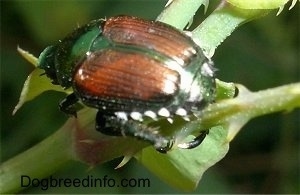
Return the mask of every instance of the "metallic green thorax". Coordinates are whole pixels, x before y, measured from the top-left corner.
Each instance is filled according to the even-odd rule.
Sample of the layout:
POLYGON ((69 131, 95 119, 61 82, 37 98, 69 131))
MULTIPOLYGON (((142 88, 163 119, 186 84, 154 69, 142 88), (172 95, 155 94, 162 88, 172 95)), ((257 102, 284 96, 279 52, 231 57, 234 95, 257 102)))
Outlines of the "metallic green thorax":
POLYGON ((105 21, 101 19, 90 22, 84 26, 79 28, 62 40, 56 45, 47 47, 41 54, 40 53, 38 67, 45 70, 46 75, 51 79, 53 84, 58 84, 65 88, 69 88, 72 84, 73 74, 75 70, 76 66, 90 49, 93 43, 98 36, 101 36, 102 30, 101 24, 105 21))

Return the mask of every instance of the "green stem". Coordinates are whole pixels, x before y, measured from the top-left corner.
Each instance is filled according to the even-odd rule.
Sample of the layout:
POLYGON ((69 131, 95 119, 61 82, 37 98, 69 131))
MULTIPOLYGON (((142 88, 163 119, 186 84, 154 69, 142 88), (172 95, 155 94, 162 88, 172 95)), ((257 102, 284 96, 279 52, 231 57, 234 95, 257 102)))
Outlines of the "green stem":
MULTIPOLYGON (((193 37, 210 58, 212 57, 216 48, 238 27, 242 24, 249 21, 267 14, 270 11, 266 9, 243 9, 230 5, 229 3, 221 2, 217 9, 212 12, 199 26, 192 31, 193 37)), ((189 21, 192 21, 194 15, 201 5, 204 5, 206 10, 208 6, 208 0, 173 0, 163 11, 158 17, 157 20, 171 25, 179 29, 183 29, 189 21), (178 14, 178 10, 181 10, 180 14, 178 14)))
POLYGON ((52 174, 62 167, 65 163, 72 159, 72 149, 71 138, 70 133, 72 128, 70 123, 67 123, 61 128, 65 130, 60 129, 40 143, 36 145, 28 150, 1 164, 0 169, 0 194, 15 193, 22 190, 21 185, 21 176, 24 175, 30 176, 32 178, 43 178, 48 176, 52 174))
POLYGON ((186 124, 187 125, 176 133, 183 134, 183 130, 185 135, 190 135, 188 134, 199 132, 199 129, 206 129, 210 128, 214 126, 221 125, 229 129, 228 137, 228 141, 232 140, 234 137, 240 130, 244 124, 253 118, 272 113, 276 112, 285 111, 290 111, 296 108, 300 108, 300 83, 296 83, 269 89, 256 92, 251 92, 244 87, 238 84, 239 94, 236 98, 230 99, 221 100, 215 103, 210 105, 200 112, 198 114, 200 118, 186 124))
POLYGON ((242 24, 250 21, 254 19, 262 16, 268 13, 270 11, 268 10, 242 9, 233 6, 228 3, 223 3, 206 18, 198 27, 193 30, 193 37, 198 40, 199 44, 204 51, 206 51, 207 55, 211 57, 214 53, 215 49, 238 27, 242 24))
POLYGON ((173 0, 162 12, 158 17, 157 20, 161 22, 169 24, 179 29, 183 29, 187 24, 190 20, 191 21, 195 13, 199 8, 202 4, 203 5, 207 6, 208 2, 207 0, 173 0), (180 12, 180 14, 177 13, 180 12))
POLYGON ((214 124, 218 123, 222 124, 222 123, 226 122, 233 117, 240 116, 249 119, 263 115, 281 111, 289 111, 296 108, 300 108, 300 83, 295 83, 287 85, 278 87, 264 90, 256 92, 251 92, 242 86, 239 86, 239 96, 233 99, 229 99, 221 101, 208 107, 204 110, 202 114, 203 118, 201 120, 214 124))

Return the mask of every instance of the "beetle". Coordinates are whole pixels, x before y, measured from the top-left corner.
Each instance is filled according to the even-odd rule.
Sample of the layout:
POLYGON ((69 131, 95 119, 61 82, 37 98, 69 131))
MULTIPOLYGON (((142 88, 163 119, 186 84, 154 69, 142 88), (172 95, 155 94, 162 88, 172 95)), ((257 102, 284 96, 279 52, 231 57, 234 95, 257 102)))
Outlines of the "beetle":
MULTIPOLYGON (((75 104, 80 100, 84 105, 98 109, 96 120, 96 130, 109 135, 128 135, 151 142, 157 150, 164 153, 171 149, 174 142, 174 138, 161 135, 159 129, 141 124, 145 117, 155 120, 160 117, 172 122, 174 116, 179 116, 189 121, 189 116, 215 100, 215 77, 213 65, 210 59, 206 58, 201 49, 192 38, 185 33, 169 25, 156 21, 150 21, 131 16, 116 16, 106 19, 94 20, 75 30, 55 45, 47 47, 40 55, 38 65, 52 81, 53 84, 60 85, 65 89, 72 88, 74 92, 59 103, 60 110, 67 114, 76 116, 75 104)), ((202 142, 208 131, 203 131, 193 141, 179 145, 182 148, 194 148, 202 142)))

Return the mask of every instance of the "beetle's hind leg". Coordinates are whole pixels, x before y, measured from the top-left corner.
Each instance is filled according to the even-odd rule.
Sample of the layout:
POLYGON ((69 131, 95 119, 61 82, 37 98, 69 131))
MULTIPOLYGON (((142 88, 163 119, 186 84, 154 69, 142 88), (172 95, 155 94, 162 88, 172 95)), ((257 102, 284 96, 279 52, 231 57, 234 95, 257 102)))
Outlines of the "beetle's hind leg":
POLYGON ((199 135, 194 139, 190 142, 180 144, 176 145, 180 148, 185 149, 190 149, 194 148, 198 146, 202 143, 206 136, 209 132, 209 130, 205 130, 201 132, 200 135, 199 135))
POLYGON ((119 118, 114 115, 110 115, 104 114, 99 110, 96 117, 96 130, 104 134, 114 136, 129 136, 144 140, 152 144, 158 152, 165 153, 171 149, 173 145, 174 140, 164 136, 159 133, 158 129, 153 127, 149 127, 141 122, 130 119, 127 120, 119 118))

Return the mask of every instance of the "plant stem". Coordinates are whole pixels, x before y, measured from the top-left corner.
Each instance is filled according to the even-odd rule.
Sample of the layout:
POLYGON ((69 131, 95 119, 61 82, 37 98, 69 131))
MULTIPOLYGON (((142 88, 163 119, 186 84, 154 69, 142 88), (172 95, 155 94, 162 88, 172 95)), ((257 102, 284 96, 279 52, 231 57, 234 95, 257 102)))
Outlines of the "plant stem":
POLYGON ((291 84, 269 89, 263 90, 256 92, 251 92, 242 86, 239 86, 240 93, 238 97, 231 99, 224 100, 214 105, 204 111, 206 116, 210 118, 210 120, 215 120, 216 118, 220 118, 220 121, 226 121, 233 116, 240 115, 250 119, 256 117, 263 115, 281 111, 289 111, 296 108, 300 108, 300 83, 295 83, 291 84), (217 111, 219 113, 213 113, 217 111))
POLYGON ((270 10, 241 9, 233 6, 228 3, 223 2, 219 7, 214 10, 201 24, 192 31, 194 39, 196 40, 202 49, 206 52, 207 56, 212 57, 216 48, 238 27, 242 24, 264 15, 268 13, 270 10))
POLYGON ((241 85, 237 85, 239 89, 239 95, 235 98, 222 100, 210 105, 203 110, 197 113, 199 119, 189 122, 184 128, 175 133, 183 134, 183 130, 186 136, 195 133, 201 129, 206 129, 210 128, 214 126, 221 125, 229 129, 228 137, 228 141, 231 141, 234 137, 240 130, 244 124, 253 118, 272 113, 282 111, 290 111, 296 108, 300 108, 300 83, 296 83, 269 89, 256 92, 251 92, 241 85))
POLYGON ((72 145, 70 133, 72 128, 70 123, 66 123, 61 129, 57 131, 51 136, 50 136, 40 143, 36 145, 28 150, 1 164, 0 169, 0 194, 15 193, 22 190, 21 185, 21 176, 24 175, 30 176, 30 178, 43 178, 48 176, 52 174, 62 167, 65 163, 72 159, 72 145))
POLYGON ((252 92, 248 90, 244 87, 238 84, 240 91, 238 97, 221 101, 206 108, 201 115, 203 118, 196 122, 202 125, 205 124, 222 124, 228 125, 229 130, 228 139, 229 141, 233 139, 235 135, 239 132, 240 128, 247 122, 253 118, 272 113, 276 112, 285 111, 287 112, 300 107, 300 83, 295 83, 286 85, 270 89, 268 89, 256 92, 252 92))
POLYGON ((209 4, 207 0, 173 0, 162 12, 158 17, 157 20, 161 22, 166 23, 175 27, 179 29, 183 29, 187 24, 190 20, 191 21, 195 13, 199 8, 202 4, 206 6, 205 4, 209 4), (180 12, 180 14, 177 13, 180 12))

